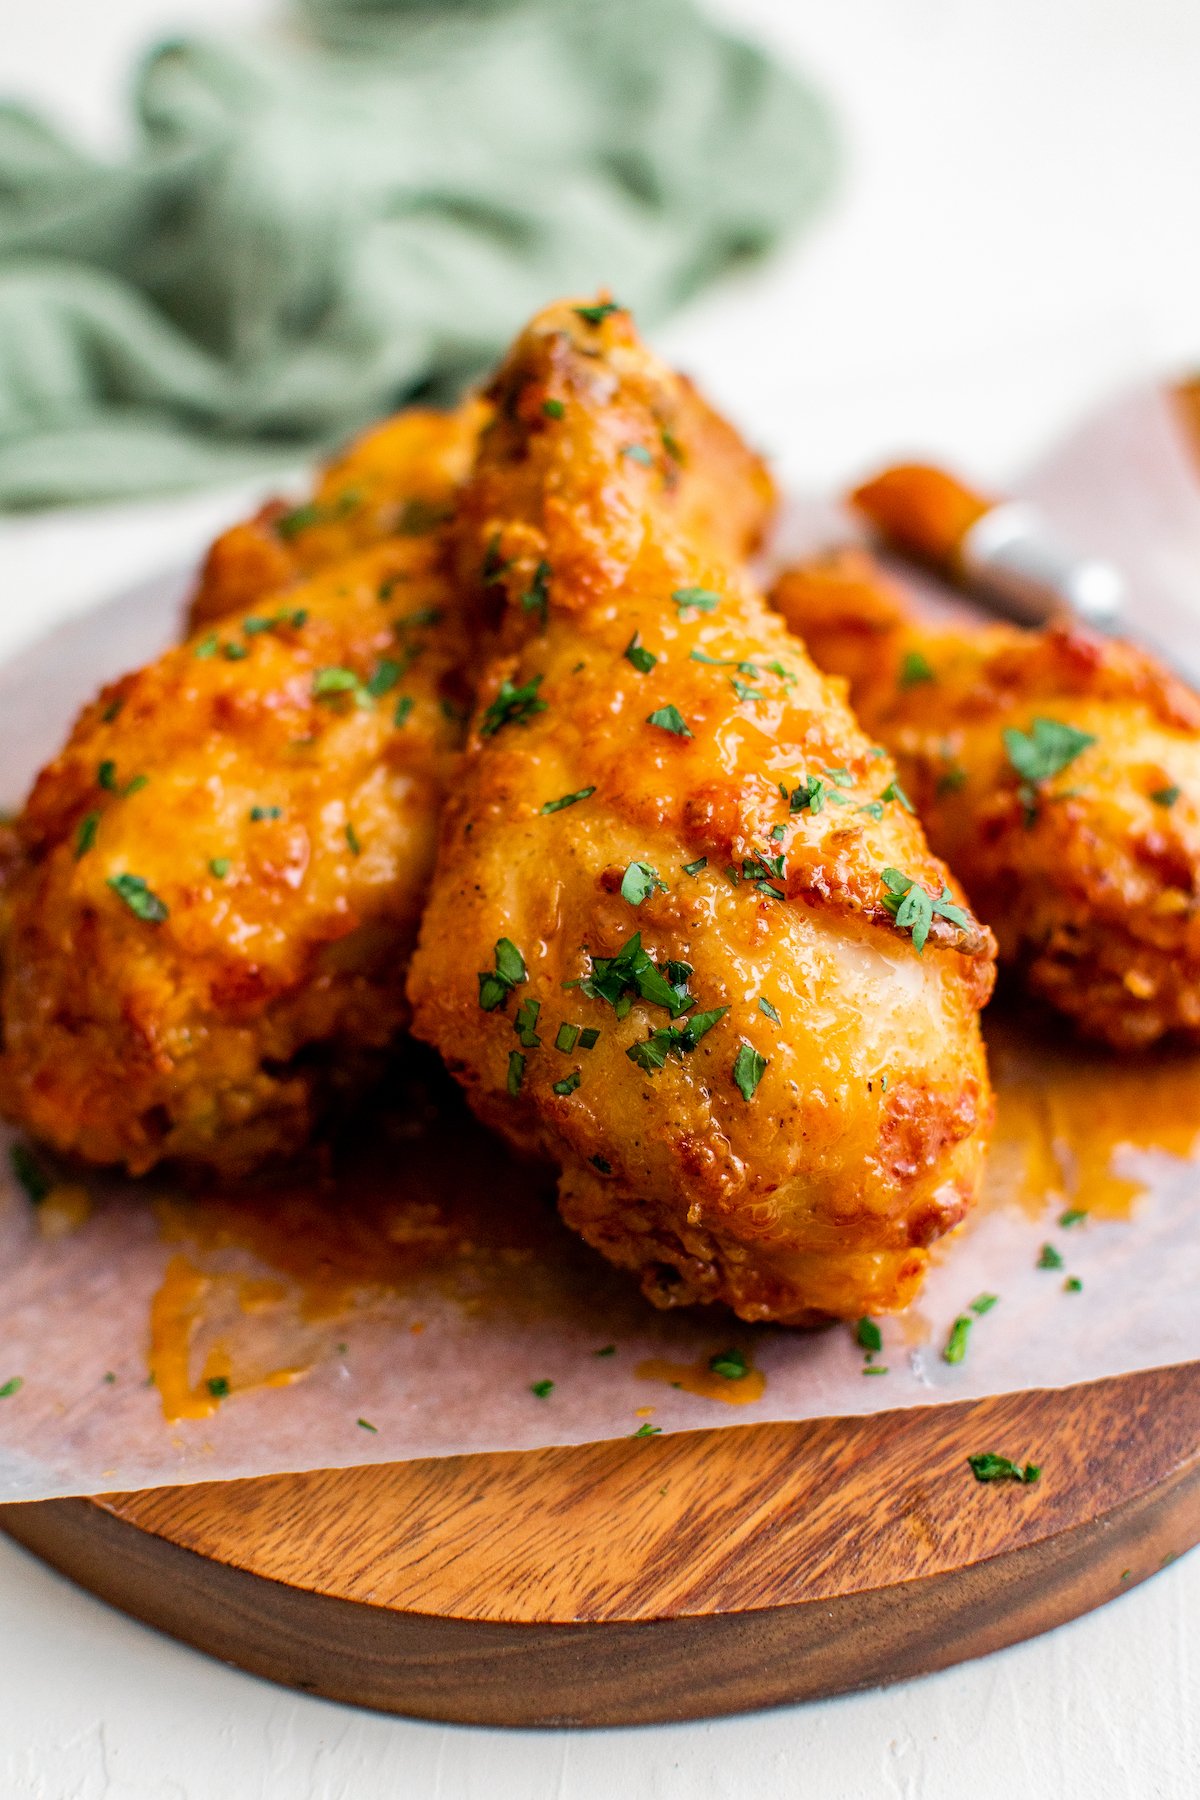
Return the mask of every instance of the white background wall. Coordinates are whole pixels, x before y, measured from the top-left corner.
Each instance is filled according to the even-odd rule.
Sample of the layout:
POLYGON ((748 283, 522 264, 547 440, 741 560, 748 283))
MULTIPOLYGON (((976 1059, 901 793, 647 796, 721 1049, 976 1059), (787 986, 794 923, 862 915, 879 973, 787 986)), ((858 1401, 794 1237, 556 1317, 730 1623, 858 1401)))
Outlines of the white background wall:
MULTIPOLYGON (((660 338, 664 349, 700 376, 798 485, 829 486, 895 449, 938 452, 992 480, 1017 470, 1108 389, 1158 370, 1200 362, 1200 7, 1192 0, 723 0, 721 10, 797 57, 838 98, 852 155, 838 208, 798 252, 700 302, 660 338)), ((635 1731, 501 1734, 383 1719, 272 1689, 171 1644, 103 1608, 0 1539, 0 1800, 682 1800, 1010 1800, 1015 1793, 1065 1800, 1193 1800, 1200 1791, 1200 1558, 1192 1556, 1087 1620, 983 1662, 871 1695, 711 1724, 635 1731)), ((99 146, 120 143, 118 96, 132 57, 150 35, 195 23, 212 29, 265 14, 267 0, 0 0, 0 88, 36 99, 99 146)), ((246 498, 245 492, 0 523, 0 652, 132 578, 188 556, 246 498)))

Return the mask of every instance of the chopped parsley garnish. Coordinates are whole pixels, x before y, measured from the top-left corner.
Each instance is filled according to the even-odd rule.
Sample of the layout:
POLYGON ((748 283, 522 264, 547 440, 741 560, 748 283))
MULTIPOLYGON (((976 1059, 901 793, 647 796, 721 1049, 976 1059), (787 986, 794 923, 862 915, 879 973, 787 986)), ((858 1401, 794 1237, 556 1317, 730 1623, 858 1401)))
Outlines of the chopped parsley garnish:
POLYGON ((289 539, 302 531, 319 522, 322 516, 322 510, 316 503, 310 502, 295 508, 278 518, 275 522, 274 528, 277 534, 285 539, 289 539))
POLYGON ((245 660, 249 655, 249 651, 246 646, 236 642, 229 642, 224 646, 223 654, 226 659, 232 661, 245 660))
POLYGON ((634 907, 639 906, 656 891, 668 892, 667 884, 662 881, 653 867, 642 861, 632 861, 626 870, 620 888, 621 897, 634 907))
POLYGON ((665 426, 660 433, 661 442, 668 455, 677 462, 682 463, 684 459, 684 453, 677 439, 665 426))
POLYGON ((526 1059, 522 1052, 515 1050, 509 1053, 506 1084, 509 1095, 515 1097, 519 1092, 524 1078, 526 1059))
POLYGON ((616 1351, 616 1345, 609 1344, 597 1350, 593 1353, 598 1359, 615 1355, 616 1351))
POLYGON ((983 1483, 1005 1480, 1012 1480, 1025 1484, 1035 1483, 1039 1478, 1041 1471, 1040 1466, 1027 1462, 1022 1466, 1005 1457, 991 1453, 982 1453, 969 1456, 967 1460, 977 1481, 983 1483))
POLYGON ((586 1051, 592 1050, 601 1035, 600 1029, 590 1027, 581 1030, 579 1037, 579 1049, 586 1051))
POLYGON ((1029 734, 1011 728, 1004 731, 1003 742, 1010 764, 1023 781, 1035 787, 1057 775, 1096 741, 1096 737, 1054 719, 1038 717, 1033 720, 1029 734))
POLYGON ((217 653, 219 646, 219 640, 216 632, 210 632, 198 643, 193 653, 196 659, 205 660, 214 657, 217 653))
POLYGON ((581 1027, 568 1022, 563 1022, 559 1027, 554 1041, 556 1049, 565 1054, 570 1054, 574 1049, 581 1035, 581 1027))
POLYGON ((1173 784, 1153 791, 1150 796, 1151 800, 1159 806, 1168 809, 1174 806, 1181 794, 1181 788, 1177 785, 1173 784))
POLYGON ((623 653, 625 659, 629 661, 639 673, 647 674, 655 667, 658 660, 657 656, 642 645, 639 640, 639 633, 635 630, 629 644, 623 653))
POLYGON ((958 1364, 964 1360, 971 1328, 974 1320, 965 1314, 959 1316, 954 1322, 942 1354, 943 1360, 950 1364, 958 1364))
POLYGON ((218 880, 225 880, 230 870, 231 864, 229 858, 214 858, 209 861, 208 867, 212 875, 218 880))
POLYGON ((788 800, 789 812, 794 815, 807 809, 814 817, 822 811, 827 798, 830 798, 828 784, 819 777, 810 777, 797 785, 788 797, 783 789, 788 800))
POLYGON ((141 791, 149 785, 149 777, 142 772, 130 779, 123 791, 124 797, 130 797, 141 791))
POLYGON ((671 599, 681 613, 687 610, 695 610, 703 612, 712 612, 720 605, 722 595, 700 586, 686 586, 672 591, 671 599))
POLYGON ((348 693, 358 694, 361 684, 358 675, 346 667, 332 666, 317 670, 314 674, 312 684, 312 693, 316 699, 326 700, 348 693))
POLYGON ((918 651, 909 651, 903 658, 899 676, 899 686, 904 689, 926 682, 933 682, 936 678, 933 669, 924 655, 918 651))
POLYGON ((717 667, 736 667, 742 672, 756 678, 759 672, 756 665, 742 661, 737 658, 723 658, 713 657, 700 650, 694 650, 689 653, 689 659, 706 666, 717 667))
POLYGON ((755 886, 759 891, 780 899, 785 898, 784 888, 774 885, 786 880, 785 855, 781 852, 771 856, 762 851, 755 850, 751 857, 743 859, 740 872, 741 878, 755 886))
POLYGON ((414 703, 412 696, 403 696, 398 700, 393 717, 393 725, 398 728, 403 726, 407 721, 411 713, 414 703))
POLYGON ((581 1085, 581 1071, 574 1070, 566 1077, 552 1084, 552 1090, 554 1094, 563 1097, 570 1095, 581 1085))
POLYGON ((1083 1284, 1080 1278, 1071 1276, 1064 1281, 1064 1291, 1071 1293, 1082 1292, 1083 1284))
POLYGON ((115 721, 124 707, 125 701, 124 696, 118 696, 105 708, 101 716, 103 723, 111 723, 115 721))
POLYGON ((452 509, 415 495, 405 502, 396 521, 395 528, 399 535, 413 537, 427 535, 449 520, 453 515, 452 509))
POLYGON ((765 699, 765 695, 758 689, 752 687, 735 677, 731 677, 730 682, 739 701, 745 702, 765 699))
POLYGON ((360 1417, 356 1421, 357 1426, 373 1434, 377 1434, 378 1429, 375 1425, 364 1418, 360 1417))
POLYGON ((165 903, 149 888, 144 878, 130 873, 122 873, 107 879, 107 883, 138 918, 147 922, 162 923, 169 915, 169 910, 165 903))
POLYGON ((546 802, 539 810, 541 815, 546 815, 555 813, 588 798, 595 793, 596 787, 592 785, 554 800, 546 802))
POLYGON ((1063 1268, 1064 1260, 1061 1254, 1054 1246, 1047 1242, 1041 1246, 1036 1266, 1041 1269, 1057 1270, 1063 1268))
POLYGON ((522 686, 515 686, 507 677, 502 683, 495 698, 485 711, 480 726, 480 734, 485 737, 494 736, 504 725, 512 723, 527 725, 535 715, 547 710, 547 702, 537 695, 543 678, 539 673, 522 686))
POLYGON ((566 408, 563 402, 553 397, 542 402, 542 414, 550 419, 561 420, 565 415, 566 408))
POLYGON ((743 1352, 735 1347, 731 1347, 710 1357, 708 1366, 711 1372, 730 1380, 737 1380, 745 1378, 749 1372, 749 1365, 743 1352))
POLYGON ((864 1376, 886 1376, 889 1372, 888 1367, 884 1365, 872 1364, 869 1363, 864 1365, 861 1372, 864 1376))
POLYGON ((936 785, 936 795, 940 797, 947 794, 959 791, 966 783, 968 779, 967 771, 963 768, 956 766, 944 772, 939 778, 936 785))
POLYGON ((868 815, 877 822, 883 819, 883 801, 873 801, 860 806, 856 809, 858 813, 868 815))
POLYGON ((328 504, 312 500, 283 515, 274 522, 274 528, 277 534, 287 539, 314 525, 335 520, 351 512, 360 504, 362 497, 358 490, 349 489, 344 491, 328 504))
POLYGON ((632 1435, 636 1438, 646 1438, 653 1435, 661 1434, 661 1428, 652 1424, 648 1421, 643 1421, 632 1435))
POLYGON ((209 1394, 215 1398, 224 1398, 231 1392, 229 1379, 222 1375, 208 1377, 205 1384, 209 1394))
POLYGON ((674 1054, 680 1057, 694 1050, 703 1036, 725 1016, 728 1006, 706 1012, 693 1014, 681 1023, 656 1029, 645 1039, 629 1047, 626 1052, 627 1057, 647 1073, 655 1073, 664 1068, 668 1055, 674 1054))
POLYGON ((10 1165, 16 1178, 24 1190, 32 1205, 40 1205, 52 1190, 54 1183, 27 1145, 19 1140, 11 1145, 9 1154, 10 1165))
POLYGON ((861 1349, 875 1355, 882 1349, 883 1341, 881 1330, 877 1323, 869 1317, 863 1317, 858 1320, 856 1328, 856 1341, 861 1349))
POLYGON ((883 791, 879 797, 883 803, 894 802, 900 804, 905 810, 911 814, 915 812, 915 807, 897 780, 893 779, 883 791))
POLYGON ((74 854, 77 861, 90 851, 95 843, 101 816, 99 812, 91 811, 84 815, 77 831, 74 854))
POLYGON ((640 443, 632 443, 622 447, 620 454, 630 460, 644 467, 650 468, 654 467, 654 459, 650 451, 640 443))
POLYGON ((647 718, 647 723, 673 735, 681 737, 691 738, 693 734, 677 708, 671 704, 653 711, 647 718))
POLYGON ((22 1377, 12 1376, 0 1385, 0 1399, 11 1397, 17 1393, 24 1385, 22 1377))
POLYGON ((1063 1211, 1058 1218, 1059 1227, 1068 1228, 1087 1219, 1090 1213, 1085 1209, 1072 1207, 1063 1211))
POLYGON ((690 876, 694 876, 707 867, 708 861, 707 855, 691 863, 681 866, 684 873, 690 876))
POLYGON ((998 1296, 988 1293, 983 1293, 970 1303, 970 1310, 978 1316, 982 1316, 992 1309, 998 1302, 998 1296))
POLYGON ((487 585, 495 585, 512 566, 512 559, 504 559, 500 554, 501 532, 495 531, 486 549, 481 569, 481 579, 487 585))
POLYGON ((753 1097, 765 1071, 768 1060, 747 1043, 742 1043, 733 1062, 732 1078, 745 1101, 749 1102, 753 1097))
POLYGON ((382 698, 396 686, 401 677, 402 671, 400 663, 392 658, 384 658, 379 663, 366 684, 366 692, 374 699, 382 698))
POLYGON ((576 984, 586 996, 603 1000, 613 1007, 619 1019, 625 1017, 632 1006, 632 997, 635 993, 646 1003, 663 1007, 675 1020, 696 1003, 687 991, 687 982, 692 972, 690 964, 667 961, 665 974, 657 965, 653 956, 642 947, 641 932, 635 932, 612 958, 591 958, 591 973, 576 984))
POLYGON ((594 1167, 602 1174, 607 1175, 612 1174, 612 1166, 603 1156, 597 1155, 593 1155, 589 1160, 594 1167))
POLYGON ((622 310, 618 304, 611 301, 578 307, 573 309, 579 317, 589 324, 598 325, 609 316, 622 310))
POLYGON ((523 955, 511 940, 505 937, 498 940, 494 948, 495 969, 478 973, 479 993, 479 1006, 489 1013, 503 1007, 514 987, 529 980, 523 955))
POLYGON ((543 1379, 530 1384, 530 1391, 536 1398, 543 1399, 548 1397, 553 1390, 555 1383, 550 1379, 543 1379))
POLYGON ((409 629, 431 627, 436 626, 444 617, 442 609, 435 607, 417 608, 409 614, 400 616, 393 621, 393 631, 398 634, 409 629))
POLYGON ((116 765, 113 760, 107 759, 99 764, 97 771, 97 783, 102 790, 111 791, 116 791, 116 765))
POLYGON ((362 847, 353 824, 348 822, 345 827, 345 836, 347 844, 352 854, 356 857, 360 856, 362 847))
POLYGON ((964 930, 969 928, 969 919, 965 911, 954 903, 949 889, 943 885, 941 896, 935 899, 924 887, 895 868, 883 869, 881 879, 886 891, 882 904, 891 914, 898 930, 911 932, 913 944, 919 955, 923 950, 935 915, 964 930))
POLYGON ((764 997, 760 997, 758 1003, 759 1010, 772 1021, 778 1024, 782 1023, 780 1015, 771 1002, 764 997))
POLYGON ((242 629, 248 635, 256 635, 270 630, 275 622, 272 618, 257 616, 246 616, 242 622, 242 629))
POLYGON ((549 583, 552 573, 551 565, 542 559, 536 567, 530 586, 521 597, 521 608, 527 612, 538 612, 544 624, 548 615, 549 595, 549 583))
POLYGON ((514 1020, 513 1027, 523 1047, 529 1049, 538 1047, 541 1041, 537 1033, 537 1026, 541 1005, 540 1000, 528 996, 518 1004, 514 1020))
POLYGON ((282 818, 282 808, 276 805, 265 806, 261 805, 255 805, 250 809, 249 818, 251 822, 270 822, 282 818))

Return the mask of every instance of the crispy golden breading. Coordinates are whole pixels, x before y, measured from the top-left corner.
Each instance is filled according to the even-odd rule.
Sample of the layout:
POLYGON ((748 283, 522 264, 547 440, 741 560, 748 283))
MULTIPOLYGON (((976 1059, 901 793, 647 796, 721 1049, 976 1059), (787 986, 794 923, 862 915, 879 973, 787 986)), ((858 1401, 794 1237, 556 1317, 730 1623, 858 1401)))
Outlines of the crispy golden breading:
POLYGON ((772 600, 822 667, 845 677, 862 725, 891 750, 935 850, 947 860, 998 937, 1002 957, 1020 968, 1029 987, 1089 1033, 1121 1049, 1138 1049, 1173 1031, 1200 1036, 1200 700, 1142 650, 1077 628, 1025 631, 1005 624, 933 630, 918 623, 871 559, 856 551, 784 574, 772 600))
POLYGON ((437 810, 466 715, 463 620, 441 568, 438 536, 386 541, 289 590, 253 615, 225 621, 109 687, 82 713, 63 752, 43 771, 16 826, 21 853, 5 887, 0 1102, 6 1115, 60 1150, 141 1172, 166 1157, 194 1160, 231 1175, 304 1144, 331 1084, 354 1085, 363 1053, 383 1048, 408 1021, 403 981, 434 852, 437 810))
MULTIPOLYGON (((758 594, 686 492, 703 465, 687 425, 694 400, 641 346, 621 311, 591 319, 565 304, 542 314, 519 340, 491 390, 498 411, 458 514, 461 567, 500 606, 502 651, 484 674, 465 764, 448 798, 435 877, 410 978, 415 1031, 440 1049, 481 1116, 516 1144, 558 1162, 563 1217, 611 1260, 634 1270, 657 1305, 723 1300, 745 1317, 799 1323, 903 1307, 918 1287, 931 1243, 963 1217, 975 1194, 992 1106, 976 1013, 991 989, 993 941, 968 914, 893 788, 894 770, 758 594), (884 869, 918 883, 898 920, 884 869), (657 448, 664 415, 683 455, 666 466, 657 448)), ((727 507, 743 506, 754 470, 723 441, 727 507)))
POLYGON ((189 628, 195 629, 239 611, 251 610, 261 599, 389 537, 424 536, 446 515, 449 495, 467 474, 488 409, 473 398, 451 413, 415 408, 396 415, 361 436, 322 471, 310 500, 299 506, 278 499, 267 502, 254 517, 234 525, 214 541, 203 567, 191 605, 189 628))

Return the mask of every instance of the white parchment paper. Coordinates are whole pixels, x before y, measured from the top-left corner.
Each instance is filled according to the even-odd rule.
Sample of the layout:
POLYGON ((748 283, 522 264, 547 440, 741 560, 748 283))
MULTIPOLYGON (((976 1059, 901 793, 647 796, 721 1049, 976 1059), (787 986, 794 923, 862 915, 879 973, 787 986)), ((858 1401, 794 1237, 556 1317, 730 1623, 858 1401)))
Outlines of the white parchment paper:
MULTIPOLYGON (((429 1059, 401 1068, 366 1152, 349 1148, 330 1176, 230 1200, 151 1177, 140 1184, 85 1176, 50 1167, 59 1190, 35 1207, 5 1165, 0 1175, 0 1501, 476 1451, 529 1448, 635 1434, 872 1411, 1073 1382, 1200 1356, 1200 1057, 1120 1061, 1071 1043, 1040 1013, 990 1024, 1001 1116, 985 1204, 939 1255, 922 1299, 905 1318, 880 1321, 884 1346, 870 1361, 848 1326, 807 1334, 744 1327, 722 1314, 661 1315, 558 1224, 546 1178, 516 1165, 475 1126, 429 1059), (185 1385, 204 1418, 163 1417, 190 1338, 185 1385), (740 1383, 707 1374, 709 1359, 734 1346, 755 1373, 740 1383), (956 1317, 972 1319, 965 1360, 948 1364, 941 1354, 956 1317)), ((35 769, 57 746, 75 710, 103 680, 144 659, 173 637, 184 582, 165 579, 63 628, 0 671, 0 805, 17 806, 35 769)), ((1152 497, 1141 510, 1122 492, 1123 533, 1095 539, 1137 571, 1140 539, 1152 526, 1160 626, 1200 636, 1188 584, 1200 585, 1200 503, 1166 408, 1152 395, 1140 400, 1137 481, 1152 497)), ((1076 490, 1063 468, 1042 472, 1037 490, 1084 541, 1087 512, 1061 501, 1076 490)), ((1019 1458, 1025 1446, 985 1446, 1019 1458)))

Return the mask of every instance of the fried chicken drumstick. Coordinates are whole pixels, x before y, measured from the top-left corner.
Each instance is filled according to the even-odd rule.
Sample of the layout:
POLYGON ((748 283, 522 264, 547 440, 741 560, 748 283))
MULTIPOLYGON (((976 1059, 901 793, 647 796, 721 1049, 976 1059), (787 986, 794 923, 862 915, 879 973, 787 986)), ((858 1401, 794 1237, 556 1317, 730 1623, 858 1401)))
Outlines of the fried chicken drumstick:
MULTIPOLYGON (((931 1243, 964 1216, 977 1189, 991 1102, 976 1014, 991 988, 993 948, 906 808, 893 768, 758 594, 706 508, 687 501, 704 456, 680 424, 691 399, 641 345, 620 309, 562 304, 541 315, 519 339, 490 391, 496 412, 454 524, 462 579, 495 632, 496 655, 484 673, 464 764, 446 802, 438 864, 410 977, 415 1032, 439 1048, 481 1116, 515 1144, 558 1163, 563 1217, 610 1260, 635 1272, 657 1305, 723 1300, 745 1318, 802 1323, 903 1307, 919 1286, 931 1243)), ((723 438, 725 508, 739 506, 756 473, 723 438)))
MULTIPOLYGON (((18 853, 0 895, 2 941, 0 1101, 4 1114, 61 1151, 139 1172, 176 1157, 232 1175, 303 1146, 333 1085, 350 1087, 408 1020, 403 981, 435 848, 437 814, 470 701, 466 624, 443 566, 443 538, 428 520, 424 533, 384 537, 323 567, 314 547, 280 591, 231 580, 218 608, 214 578, 202 590, 204 624, 184 644, 107 688, 82 714, 61 754, 42 772, 16 826, 18 853)), ((440 518, 453 503, 454 485, 445 468, 421 490, 440 518)), ((444 421, 442 438, 463 436, 460 415, 444 421)))
MULTIPOLYGON (((294 509, 276 501, 216 541, 193 599, 191 640, 105 691, 81 716, 63 753, 43 772, 16 828, 16 853, 0 894, 2 936, 0 1102, 5 1114, 63 1152, 141 1172, 170 1157, 237 1175, 304 1146, 332 1086, 353 1090, 409 1018, 403 983, 433 862, 437 817, 472 691, 471 625, 444 561, 445 526, 489 408, 473 399, 455 413, 405 412, 367 434, 324 472, 311 500, 294 509)), ((739 555, 756 546, 775 497, 770 479, 723 424, 682 386, 685 403, 663 414, 662 431, 685 430, 703 473, 686 487, 685 504, 739 555), (744 478, 729 488, 725 458, 733 455, 744 478)))
POLYGON ((863 552, 847 551, 784 574, 771 597, 785 621, 804 638, 818 666, 843 678, 863 727, 891 751, 935 851, 946 859, 997 936, 1002 959, 1016 967, 1031 990, 1073 1020, 1082 1031, 1119 1049, 1137 1050, 1172 1032, 1200 1037, 1200 699, 1146 654, 1132 645, 1066 626, 1034 631, 999 623, 932 628, 915 618, 902 593, 863 552))

